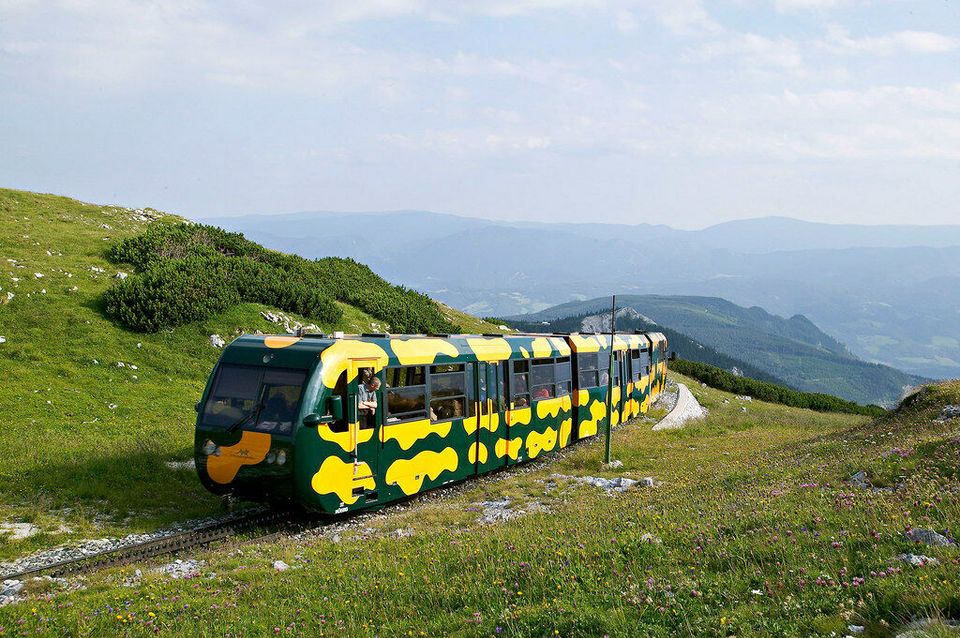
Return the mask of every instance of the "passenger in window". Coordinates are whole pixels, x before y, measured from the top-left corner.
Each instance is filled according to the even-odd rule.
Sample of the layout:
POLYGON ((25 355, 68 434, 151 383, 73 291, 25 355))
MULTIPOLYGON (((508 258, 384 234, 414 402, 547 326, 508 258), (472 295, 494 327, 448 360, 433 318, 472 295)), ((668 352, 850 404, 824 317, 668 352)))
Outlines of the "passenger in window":
POLYGON ((371 373, 368 380, 359 386, 358 393, 358 407, 361 413, 365 415, 374 415, 378 406, 376 393, 379 389, 381 384, 380 379, 371 373))
POLYGON ((541 387, 534 390, 532 399, 536 400, 550 398, 550 392, 545 387, 541 387))

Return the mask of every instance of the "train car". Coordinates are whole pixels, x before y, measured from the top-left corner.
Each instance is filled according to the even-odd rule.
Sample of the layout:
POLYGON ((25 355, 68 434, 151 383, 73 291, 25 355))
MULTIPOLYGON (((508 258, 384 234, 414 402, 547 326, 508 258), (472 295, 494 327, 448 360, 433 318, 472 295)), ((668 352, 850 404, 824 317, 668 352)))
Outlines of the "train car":
POLYGON ((322 335, 242 335, 225 348, 199 403, 195 440, 196 467, 202 483, 212 492, 252 500, 296 505, 319 513, 336 514, 380 506, 439 486, 514 465, 596 435, 606 420, 607 371, 611 354, 614 358, 612 424, 642 414, 662 388, 665 375, 665 339, 658 332, 615 336, 591 335, 362 335, 333 338, 322 335))

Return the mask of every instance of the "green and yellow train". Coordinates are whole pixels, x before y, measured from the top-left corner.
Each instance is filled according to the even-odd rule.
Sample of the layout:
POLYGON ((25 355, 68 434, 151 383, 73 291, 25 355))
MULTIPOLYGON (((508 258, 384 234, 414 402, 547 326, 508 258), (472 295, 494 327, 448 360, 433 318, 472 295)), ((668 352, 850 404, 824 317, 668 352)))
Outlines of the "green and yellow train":
POLYGON ((660 333, 638 333, 610 336, 598 335, 470 335, 242 336, 227 346, 211 375, 198 409, 195 442, 196 466, 202 483, 213 492, 245 499, 297 505, 312 511, 334 514, 375 507, 446 484, 521 463, 597 435, 607 420, 606 404, 609 362, 613 355, 612 424, 640 415, 663 389, 666 371, 666 338, 660 333))

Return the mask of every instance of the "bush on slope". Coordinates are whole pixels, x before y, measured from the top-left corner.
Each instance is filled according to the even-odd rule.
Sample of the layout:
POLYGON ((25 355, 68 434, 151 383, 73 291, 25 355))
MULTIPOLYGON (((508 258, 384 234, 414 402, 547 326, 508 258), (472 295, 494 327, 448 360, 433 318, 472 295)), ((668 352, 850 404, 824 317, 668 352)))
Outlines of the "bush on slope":
POLYGON ((321 323, 336 323, 342 319, 342 312, 334 300, 351 304, 384 321, 396 332, 455 332, 457 327, 443 315, 430 298, 415 291, 389 284, 365 266, 349 259, 331 258, 313 261, 268 250, 236 233, 204 225, 176 223, 151 225, 143 234, 118 242, 108 253, 112 262, 132 264, 141 272, 115 284, 106 295, 106 309, 113 318, 134 330, 150 332, 206 318, 241 301, 260 303, 306 316, 321 323))

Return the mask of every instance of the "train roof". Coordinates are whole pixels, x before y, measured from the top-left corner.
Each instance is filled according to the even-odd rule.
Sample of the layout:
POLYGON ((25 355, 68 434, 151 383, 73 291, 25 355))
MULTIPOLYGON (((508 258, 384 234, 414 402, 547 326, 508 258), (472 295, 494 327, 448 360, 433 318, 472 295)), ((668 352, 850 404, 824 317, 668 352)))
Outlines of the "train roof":
MULTIPOLYGON (((318 358, 326 360, 336 354, 343 358, 358 358, 383 359, 382 365, 423 365, 455 360, 500 361, 510 359, 532 359, 562 357, 581 352, 597 352, 610 349, 610 336, 599 334, 528 334, 485 335, 469 334, 431 335, 371 334, 331 336, 310 333, 302 335, 268 335, 246 334, 240 336, 225 348, 222 360, 231 363, 303 368, 312 366, 318 358)), ((658 342, 661 333, 617 333, 614 342, 614 349, 619 351, 636 348, 645 349, 650 341, 658 342)))

